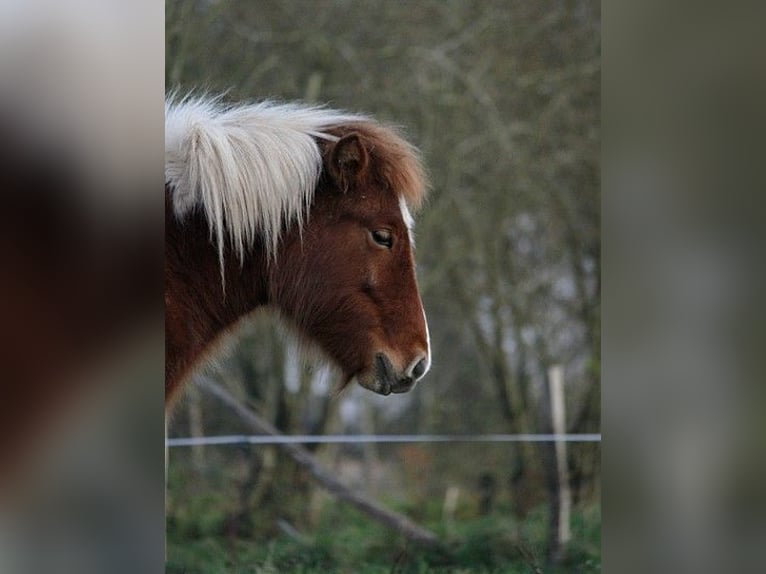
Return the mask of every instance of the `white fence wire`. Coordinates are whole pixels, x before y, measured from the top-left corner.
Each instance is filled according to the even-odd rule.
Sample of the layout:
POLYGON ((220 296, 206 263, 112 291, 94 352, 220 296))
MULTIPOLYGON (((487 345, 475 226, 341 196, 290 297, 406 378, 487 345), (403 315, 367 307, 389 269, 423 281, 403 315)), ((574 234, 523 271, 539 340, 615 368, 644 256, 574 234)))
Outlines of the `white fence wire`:
POLYGON ((229 435, 198 437, 168 438, 166 442, 168 447, 251 444, 260 445, 283 444, 343 444, 376 443, 470 443, 484 442, 491 443, 516 442, 601 442, 601 434, 495 434, 473 435, 443 435, 419 434, 415 435, 286 435, 279 436, 261 435, 229 435))

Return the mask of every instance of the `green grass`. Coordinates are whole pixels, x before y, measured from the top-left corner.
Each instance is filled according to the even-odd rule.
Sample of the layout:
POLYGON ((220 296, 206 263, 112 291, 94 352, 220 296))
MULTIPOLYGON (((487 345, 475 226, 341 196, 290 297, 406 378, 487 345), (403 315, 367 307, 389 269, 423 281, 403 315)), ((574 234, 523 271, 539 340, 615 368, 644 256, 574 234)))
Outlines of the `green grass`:
POLYGON ((190 528, 186 523, 192 516, 186 515, 180 526, 177 520, 168 525, 168 559, 165 570, 169 574, 424 574, 522 574, 541 572, 548 574, 594 574, 600 572, 600 510, 597 505, 574 513, 572 521, 573 540, 568 549, 566 562, 556 569, 545 567, 545 545, 548 516, 544 507, 537 508, 521 525, 508 516, 496 515, 457 522, 447 525, 436 523, 425 525, 436 531, 444 542, 444 549, 424 550, 408 544, 402 538, 345 505, 331 504, 325 511, 313 532, 306 532, 306 540, 300 541, 281 535, 248 540, 227 538, 215 533, 223 530, 214 526, 217 514, 199 502, 196 510, 203 514, 200 528, 190 528))

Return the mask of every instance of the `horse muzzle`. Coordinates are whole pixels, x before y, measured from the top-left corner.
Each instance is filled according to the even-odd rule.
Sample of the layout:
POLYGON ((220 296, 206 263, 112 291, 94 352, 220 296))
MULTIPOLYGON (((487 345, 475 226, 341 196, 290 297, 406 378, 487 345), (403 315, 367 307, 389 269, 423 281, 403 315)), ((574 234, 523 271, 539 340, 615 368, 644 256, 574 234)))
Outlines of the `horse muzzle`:
POLYGON ((373 368, 370 374, 371 376, 358 378, 360 385, 374 392, 385 396, 393 393, 397 394, 409 392, 424 374, 427 369, 425 359, 418 360, 415 365, 408 368, 406 374, 398 374, 391 362, 385 354, 378 352, 375 356, 373 368))

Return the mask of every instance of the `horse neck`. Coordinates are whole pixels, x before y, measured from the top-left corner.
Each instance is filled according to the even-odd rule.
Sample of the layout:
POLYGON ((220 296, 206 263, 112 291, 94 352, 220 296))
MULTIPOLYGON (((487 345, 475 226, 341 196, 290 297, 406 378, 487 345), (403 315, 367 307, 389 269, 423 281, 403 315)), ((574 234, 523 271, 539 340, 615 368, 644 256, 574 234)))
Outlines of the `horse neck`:
POLYGON ((209 228, 203 214, 193 213, 179 221, 173 213, 172 207, 166 203, 165 305, 166 309, 166 402, 174 395, 189 372, 206 354, 215 343, 243 317, 268 302, 267 262, 262 249, 253 248, 242 262, 227 250, 224 255, 224 274, 222 279, 218 250, 211 241, 209 228))

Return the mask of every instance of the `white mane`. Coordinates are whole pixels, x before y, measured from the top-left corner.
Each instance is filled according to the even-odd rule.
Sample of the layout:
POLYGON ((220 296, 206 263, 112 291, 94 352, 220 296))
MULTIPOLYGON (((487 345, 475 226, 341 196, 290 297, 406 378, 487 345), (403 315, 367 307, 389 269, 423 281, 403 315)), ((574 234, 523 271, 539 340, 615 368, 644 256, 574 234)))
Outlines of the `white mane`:
POLYGON ((165 179, 172 189, 172 202, 175 215, 180 218, 197 206, 203 210, 217 245, 223 275, 224 244, 227 237, 241 262, 247 248, 259 234, 270 257, 275 254, 281 229, 285 223, 302 225, 305 220, 322 167, 322 159, 316 138, 337 139, 325 132, 328 128, 350 122, 370 121, 367 117, 308 105, 265 103, 225 106, 219 99, 201 98, 187 99, 176 102, 172 96, 165 101, 165 179))

